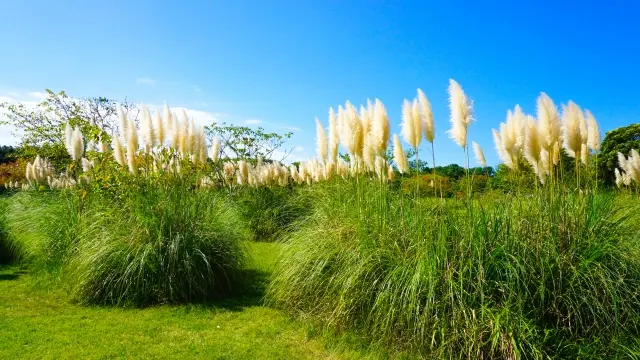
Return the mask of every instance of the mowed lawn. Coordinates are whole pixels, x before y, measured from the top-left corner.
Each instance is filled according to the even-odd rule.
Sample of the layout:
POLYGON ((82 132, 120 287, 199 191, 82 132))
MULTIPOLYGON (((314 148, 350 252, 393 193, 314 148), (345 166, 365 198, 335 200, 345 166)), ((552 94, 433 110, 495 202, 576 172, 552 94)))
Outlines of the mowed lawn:
MULTIPOLYGON (((159 306, 144 308, 87 307, 73 304, 64 290, 48 285, 37 285, 34 279, 16 267, 0 267, 0 359, 17 359, 22 358, 41 359, 116 358, 166 358, 263 359, 320 359, 359 358, 357 354, 349 354, 342 349, 340 355, 327 350, 321 337, 310 336, 309 327, 279 311, 262 305, 260 290, 253 296, 228 300, 205 305, 159 306)), ((257 273, 268 274, 278 253, 279 245, 268 243, 250 243, 249 249, 253 259, 251 269, 257 273)))

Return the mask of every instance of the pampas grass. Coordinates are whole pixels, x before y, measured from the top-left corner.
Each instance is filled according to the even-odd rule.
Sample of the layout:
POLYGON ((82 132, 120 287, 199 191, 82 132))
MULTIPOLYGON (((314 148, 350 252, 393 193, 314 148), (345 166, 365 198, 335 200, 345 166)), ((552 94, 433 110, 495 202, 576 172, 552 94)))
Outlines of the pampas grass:
POLYGON ((321 162, 326 162, 328 155, 328 145, 327 136, 324 128, 319 119, 315 118, 316 126, 316 141, 317 155, 321 162))
POLYGON ((486 160, 483 152, 479 144, 474 141, 473 140, 472 144, 476 160, 476 161, 480 166, 485 167, 487 166, 486 160))
POLYGON ((396 194, 369 183, 360 183, 357 197, 354 183, 339 181, 331 186, 319 190, 316 212, 288 237, 268 291, 268 299, 274 305, 323 321, 328 327, 352 330, 373 343, 431 358, 536 358, 572 356, 583 341, 602 339, 598 349, 603 357, 615 356, 617 350, 609 340, 635 333, 640 325, 639 297, 636 290, 640 279, 639 247, 633 240, 639 235, 631 217, 634 212, 606 196, 573 196, 524 200, 509 198, 472 202, 458 210, 449 205, 422 205, 404 201, 396 194))
POLYGON ((77 256, 73 257, 69 263, 69 277, 75 298, 82 303, 147 305, 157 303, 177 303, 203 301, 227 296, 237 290, 242 279, 240 272, 245 260, 244 250, 241 245, 248 235, 245 225, 234 208, 221 195, 210 192, 193 193, 181 186, 167 187, 144 186, 132 194, 118 208, 104 204, 88 208, 86 213, 87 225, 77 232, 78 244, 77 256))
POLYGON ((398 135, 395 133, 393 138, 394 144, 393 149, 394 161, 398 169, 402 173, 409 173, 409 168, 408 161, 405 153, 402 147, 400 139, 398 135))

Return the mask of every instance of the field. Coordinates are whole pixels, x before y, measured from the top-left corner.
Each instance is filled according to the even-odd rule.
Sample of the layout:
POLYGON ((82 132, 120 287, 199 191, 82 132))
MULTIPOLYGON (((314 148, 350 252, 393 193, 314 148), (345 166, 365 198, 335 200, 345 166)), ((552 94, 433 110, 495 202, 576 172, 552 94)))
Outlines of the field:
MULTIPOLYGON (((348 102, 329 112, 328 133, 317 119, 317 159, 287 165, 256 156, 232 140, 209 139, 186 115, 178 117, 167 108, 153 118, 143 106, 139 125, 121 111, 119 129, 108 144, 101 140, 109 135, 92 124, 65 124, 60 128, 68 158, 57 168, 49 159, 38 156, 26 165, 26 182, 8 184, 8 196, 0 199, 0 258, 4 264, 0 278, 0 332, 6 340, 0 349, 7 358, 27 357, 387 358, 498 359, 632 358, 640 357, 640 205, 637 192, 640 181, 640 152, 617 153, 617 168, 602 169, 599 127, 592 114, 572 102, 562 106, 562 117, 550 97, 540 94, 536 118, 516 106, 493 134, 501 164, 497 171, 487 166, 482 149, 466 135, 473 120, 471 103, 457 82, 450 80, 451 138, 460 147, 465 166, 421 168, 420 145, 426 139, 432 163, 436 162, 432 108, 423 92, 403 106, 402 138, 412 151, 405 151, 399 135, 391 136, 386 109, 378 99, 358 109, 348 102), (93 134, 91 148, 85 142, 86 133, 93 134), (471 151, 480 167, 470 167, 471 151)), ((264 135, 242 128, 224 128, 252 145, 264 135)))
MULTIPOLYGON (((158 358, 277 359, 325 359, 360 358, 360 353, 342 350, 329 351, 321 336, 314 336, 312 327, 293 319, 282 311, 262 306, 262 295, 259 291, 253 296, 204 304, 176 306, 160 306, 143 309, 129 309, 106 307, 85 307, 72 303, 65 292, 32 278, 27 272, 14 265, 0 267, 0 339, 0 358, 7 359, 33 358, 46 359, 107 358, 158 358)), ((252 257, 257 261, 251 268, 266 275, 271 272, 280 245, 271 243, 253 243, 250 247, 252 257)))

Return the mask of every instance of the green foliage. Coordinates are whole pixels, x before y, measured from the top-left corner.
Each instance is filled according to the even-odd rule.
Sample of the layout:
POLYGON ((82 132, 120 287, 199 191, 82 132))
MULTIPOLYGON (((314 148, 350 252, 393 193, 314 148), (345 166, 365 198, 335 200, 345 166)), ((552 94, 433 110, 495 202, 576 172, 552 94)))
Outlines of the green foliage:
MULTIPOLYGON (((263 128, 259 127, 255 129, 249 127, 243 126, 232 125, 224 123, 219 124, 215 123, 205 127, 205 131, 209 139, 213 142, 213 138, 219 138, 221 142, 220 151, 220 159, 242 159, 250 161, 255 163, 261 159, 267 160, 271 160, 275 152, 283 146, 286 140, 290 138, 292 134, 291 132, 283 134, 265 132, 263 128)), ((282 161, 290 154, 291 150, 284 151, 283 159, 275 159, 282 161)))
POLYGON ((568 192, 559 197, 540 191, 530 198, 502 197, 482 197, 476 201, 412 201, 376 184, 337 181, 334 186, 320 187, 315 212, 288 237, 268 291, 268 298, 272 304, 320 321, 335 329, 351 329, 375 343, 416 352, 430 358, 521 358, 572 357, 579 353, 604 358, 620 356, 616 340, 635 336, 640 328, 640 247, 635 239, 640 236, 636 207, 615 201, 608 195, 576 195, 568 192))
POLYGON ((16 256, 23 263, 28 265, 35 272, 52 272, 57 273, 75 254, 77 248, 78 234, 82 229, 83 209, 86 205, 85 201, 74 191, 67 191, 55 192, 34 190, 32 191, 22 191, 14 195, 8 200, 7 217, 9 233, 9 242, 16 256))
POLYGON ((632 149, 640 150, 640 124, 632 124, 627 126, 621 127, 607 132, 601 146, 600 154, 598 155, 599 169, 603 179, 610 183, 614 181, 614 169, 618 166, 617 157, 617 153, 620 152, 628 156, 632 149))
POLYGON ((247 224, 253 235, 254 240, 268 242, 277 240, 284 234, 288 233, 292 224, 310 213, 312 206, 308 197, 306 197, 304 189, 293 187, 285 187, 275 186, 273 187, 260 187, 256 188, 252 187, 238 189, 232 193, 234 200, 238 205, 247 224))
POLYGON ((0 165, 9 163, 10 162, 15 161, 17 156, 17 149, 11 146, 7 146, 4 145, 0 146, 0 165))
MULTIPOLYGON (((56 93, 46 88, 47 97, 34 108, 21 104, 0 103, 0 108, 6 112, 7 120, 0 120, 0 124, 7 124, 12 126, 21 133, 21 139, 19 157, 33 158, 37 155, 49 158, 58 169, 62 169, 70 160, 64 145, 64 128, 66 123, 80 127, 86 142, 92 141, 96 142, 100 139, 106 142, 110 142, 110 136, 114 131, 118 122, 116 102, 103 97, 83 98, 79 99, 70 97, 63 91, 56 93)), ((128 113, 136 108, 125 100, 121 105, 128 113)))
POLYGON ((146 305, 156 303, 177 303, 209 300, 226 296, 235 291, 241 279, 239 272, 245 261, 245 254, 241 243, 248 237, 245 225, 233 207, 221 196, 213 192, 195 192, 178 185, 168 186, 139 185, 123 202, 112 205, 102 204, 86 210, 87 224, 78 235, 80 239, 78 253, 70 263, 74 292, 78 300, 86 303, 146 305))
POLYGON ((14 256, 10 247, 8 239, 9 235, 7 215, 7 211, 8 203, 6 198, 0 196, 0 264, 6 264, 12 262, 14 256))

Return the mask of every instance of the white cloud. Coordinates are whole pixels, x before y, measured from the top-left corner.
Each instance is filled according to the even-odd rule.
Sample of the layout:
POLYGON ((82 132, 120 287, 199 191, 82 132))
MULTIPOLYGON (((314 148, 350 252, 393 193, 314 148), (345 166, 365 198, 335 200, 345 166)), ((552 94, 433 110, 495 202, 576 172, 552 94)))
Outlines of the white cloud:
MULTIPOLYGON (((191 109, 184 107, 171 107, 171 111, 181 116, 182 112, 185 111, 190 119, 194 121, 194 123, 200 126, 208 126, 219 122, 219 117, 226 114, 218 114, 205 111, 201 110, 191 109)), ((156 108, 161 109, 161 106, 156 108)))
POLYGON ((302 132, 303 130, 301 128, 292 126, 281 126, 281 128, 292 132, 302 132))
POLYGON ((261 124, 262 122, 262 120, 256 119, 249 119, 244 122, 247 124, 254 125, 261 124))
MULTIPOLYGON (((4 145, 8 145, 13 146, 17 145, 19 141, 19 139, 13 135, 14 128, 9 126, 4 125, 0 125, 0 146, 4 145)), ((1 118, 4 115, 0 115, 1 118)))
POLYGON ((298 153, 303 153, 304 151, 304 147, 300 146, 295 146, 293 150, 293 152, 298 153))
POLYGON ((29 92, 27 95, 30 97, 37 98, 41 100, 43 100, 47 98, 48 94, 43 92, 29 92))
POLYGON ((136 83, 139 84, 149 85, 153 85, 157 82, 154 79, 145 77, 141 77, 136 80, 136 83))

